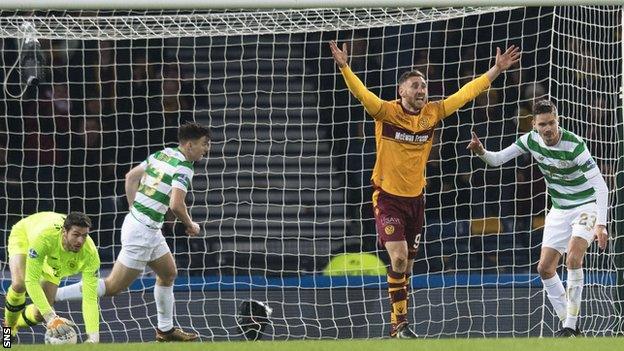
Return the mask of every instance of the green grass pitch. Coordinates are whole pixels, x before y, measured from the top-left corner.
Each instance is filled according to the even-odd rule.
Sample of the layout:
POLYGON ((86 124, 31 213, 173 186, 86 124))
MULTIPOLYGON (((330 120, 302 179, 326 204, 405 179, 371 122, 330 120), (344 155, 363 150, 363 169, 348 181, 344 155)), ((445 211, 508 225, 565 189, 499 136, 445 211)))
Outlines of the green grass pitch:
POLYGON ((134 343, 128 344, 66 345, 53 347, 48 345, 14 345, 11 349, 22 350, 71 351, 78 350, 101 351, 168 351, 172 350, 193 351, 277 351, 285 350, 302 351, 402 351, 474 351, 488 350, 499 351, 593 351, 606 350, 611 351, 624 350, 624 338, 605 337, 607 338, 587 338, 565 339, 544 338, 456 339, 385 340, 314 340, 292 341, 224 342, 172 343, 134 343))

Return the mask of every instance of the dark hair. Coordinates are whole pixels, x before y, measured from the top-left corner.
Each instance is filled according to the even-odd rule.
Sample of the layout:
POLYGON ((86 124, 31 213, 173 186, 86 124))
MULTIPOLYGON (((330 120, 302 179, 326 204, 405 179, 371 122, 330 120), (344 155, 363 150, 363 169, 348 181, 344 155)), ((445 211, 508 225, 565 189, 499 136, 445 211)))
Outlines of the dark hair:
POLYGON ((419 70, 414 70, 410 71, 407 71, 402 74, 399 78, 398 83, 398 85, 400 85, 404 82, 410 78, 415 77, 420 77, 426 80, 426 76, 419 70))
POLYGON ((210 137, 210 130, 206 127, 197 123, 193 122, 189 122, 180 126, 178 130, 178 140, 180 143, 191 140, 197 140, 205 136, 209 141, 210 137))
POLYGON ((550 113, 557 114, 557 110, 556 107, 551 101, 547 100, 542 100, 535 102, 533 106, 533 116, 535 116, 539 114, 550 113))
POLYGON ((76 226, 84 228, 91 228, 92 223, 89 217, 85 214, 81 212, 70 212, 65 219, 63 226, 66 231, 70 230, 72 226, 76 226))

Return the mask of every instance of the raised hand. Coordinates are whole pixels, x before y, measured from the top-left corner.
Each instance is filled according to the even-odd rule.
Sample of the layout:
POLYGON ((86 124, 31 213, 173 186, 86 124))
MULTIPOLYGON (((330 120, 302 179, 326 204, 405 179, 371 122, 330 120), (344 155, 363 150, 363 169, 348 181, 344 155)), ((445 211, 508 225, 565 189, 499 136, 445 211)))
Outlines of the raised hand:
POLYGON ((483 155, 485 152, 483 145, 478 138, 475 132, 472 132, 472 138, 470 142, 466 148, 474 152, 479 155, 483 155))
POLYGON ((605 250, 607 245, 608 239, 608 233, 605 226, 603 225, 595 225, 594 230, 594 235, 596 239, 598 242, 599 247, 601 250, 605 250))
POLYGON ((329 43, 332 54, 335 61, 338 65, 339 67, 343 67, 347 65, 348 58, 347 49, 347 44, 345 43, 342 44, 342 50, 339 49, 336 42, 332 40, 329 43))
POLYGON ((500 48, 497 47, 495 66, 501 71, 505 71, 511 66, 519 61, 521 57, 520 48, 512 45, 502 54, 500 48))

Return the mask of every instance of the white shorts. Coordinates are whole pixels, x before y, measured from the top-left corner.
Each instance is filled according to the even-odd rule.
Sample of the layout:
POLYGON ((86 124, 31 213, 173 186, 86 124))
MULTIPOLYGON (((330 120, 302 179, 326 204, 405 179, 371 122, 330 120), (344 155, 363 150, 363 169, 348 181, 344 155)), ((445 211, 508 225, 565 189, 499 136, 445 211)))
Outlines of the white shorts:
POLYGON ((170 250, 160 229, 149 228, 145 225, 134 218, 132 214, 128 213, 125 218, 121 230, 121 238, 122 248, 117 258, 118 261, 122 263, 126 267, 142 271, 148 263, 153 261, 169 253, 170 250))
POLYGON ((595 203, 591 203, 567 210, 552 208, 546 217, 543 235, 542 247, 549 247, 559 251, 560 255, 567 251, 568 243, 572 236, 580 237, 586 240, 589 246, 593 242, 594 234, 594 226, 596 222, 597 207, 595 203))

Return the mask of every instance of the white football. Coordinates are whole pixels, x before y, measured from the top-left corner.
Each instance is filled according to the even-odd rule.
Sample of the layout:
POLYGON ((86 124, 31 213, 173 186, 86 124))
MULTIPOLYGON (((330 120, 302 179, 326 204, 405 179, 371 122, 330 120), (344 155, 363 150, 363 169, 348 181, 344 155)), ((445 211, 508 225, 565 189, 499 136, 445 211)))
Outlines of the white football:
POLYGON ((52 336, 49 329, 46 331, 44 339, 46 344, 58 345, 61 344, 76 344, 77 342, 77 334, 72 326, 72 332, 67 335, 63 337, 58 337, 52 336))

